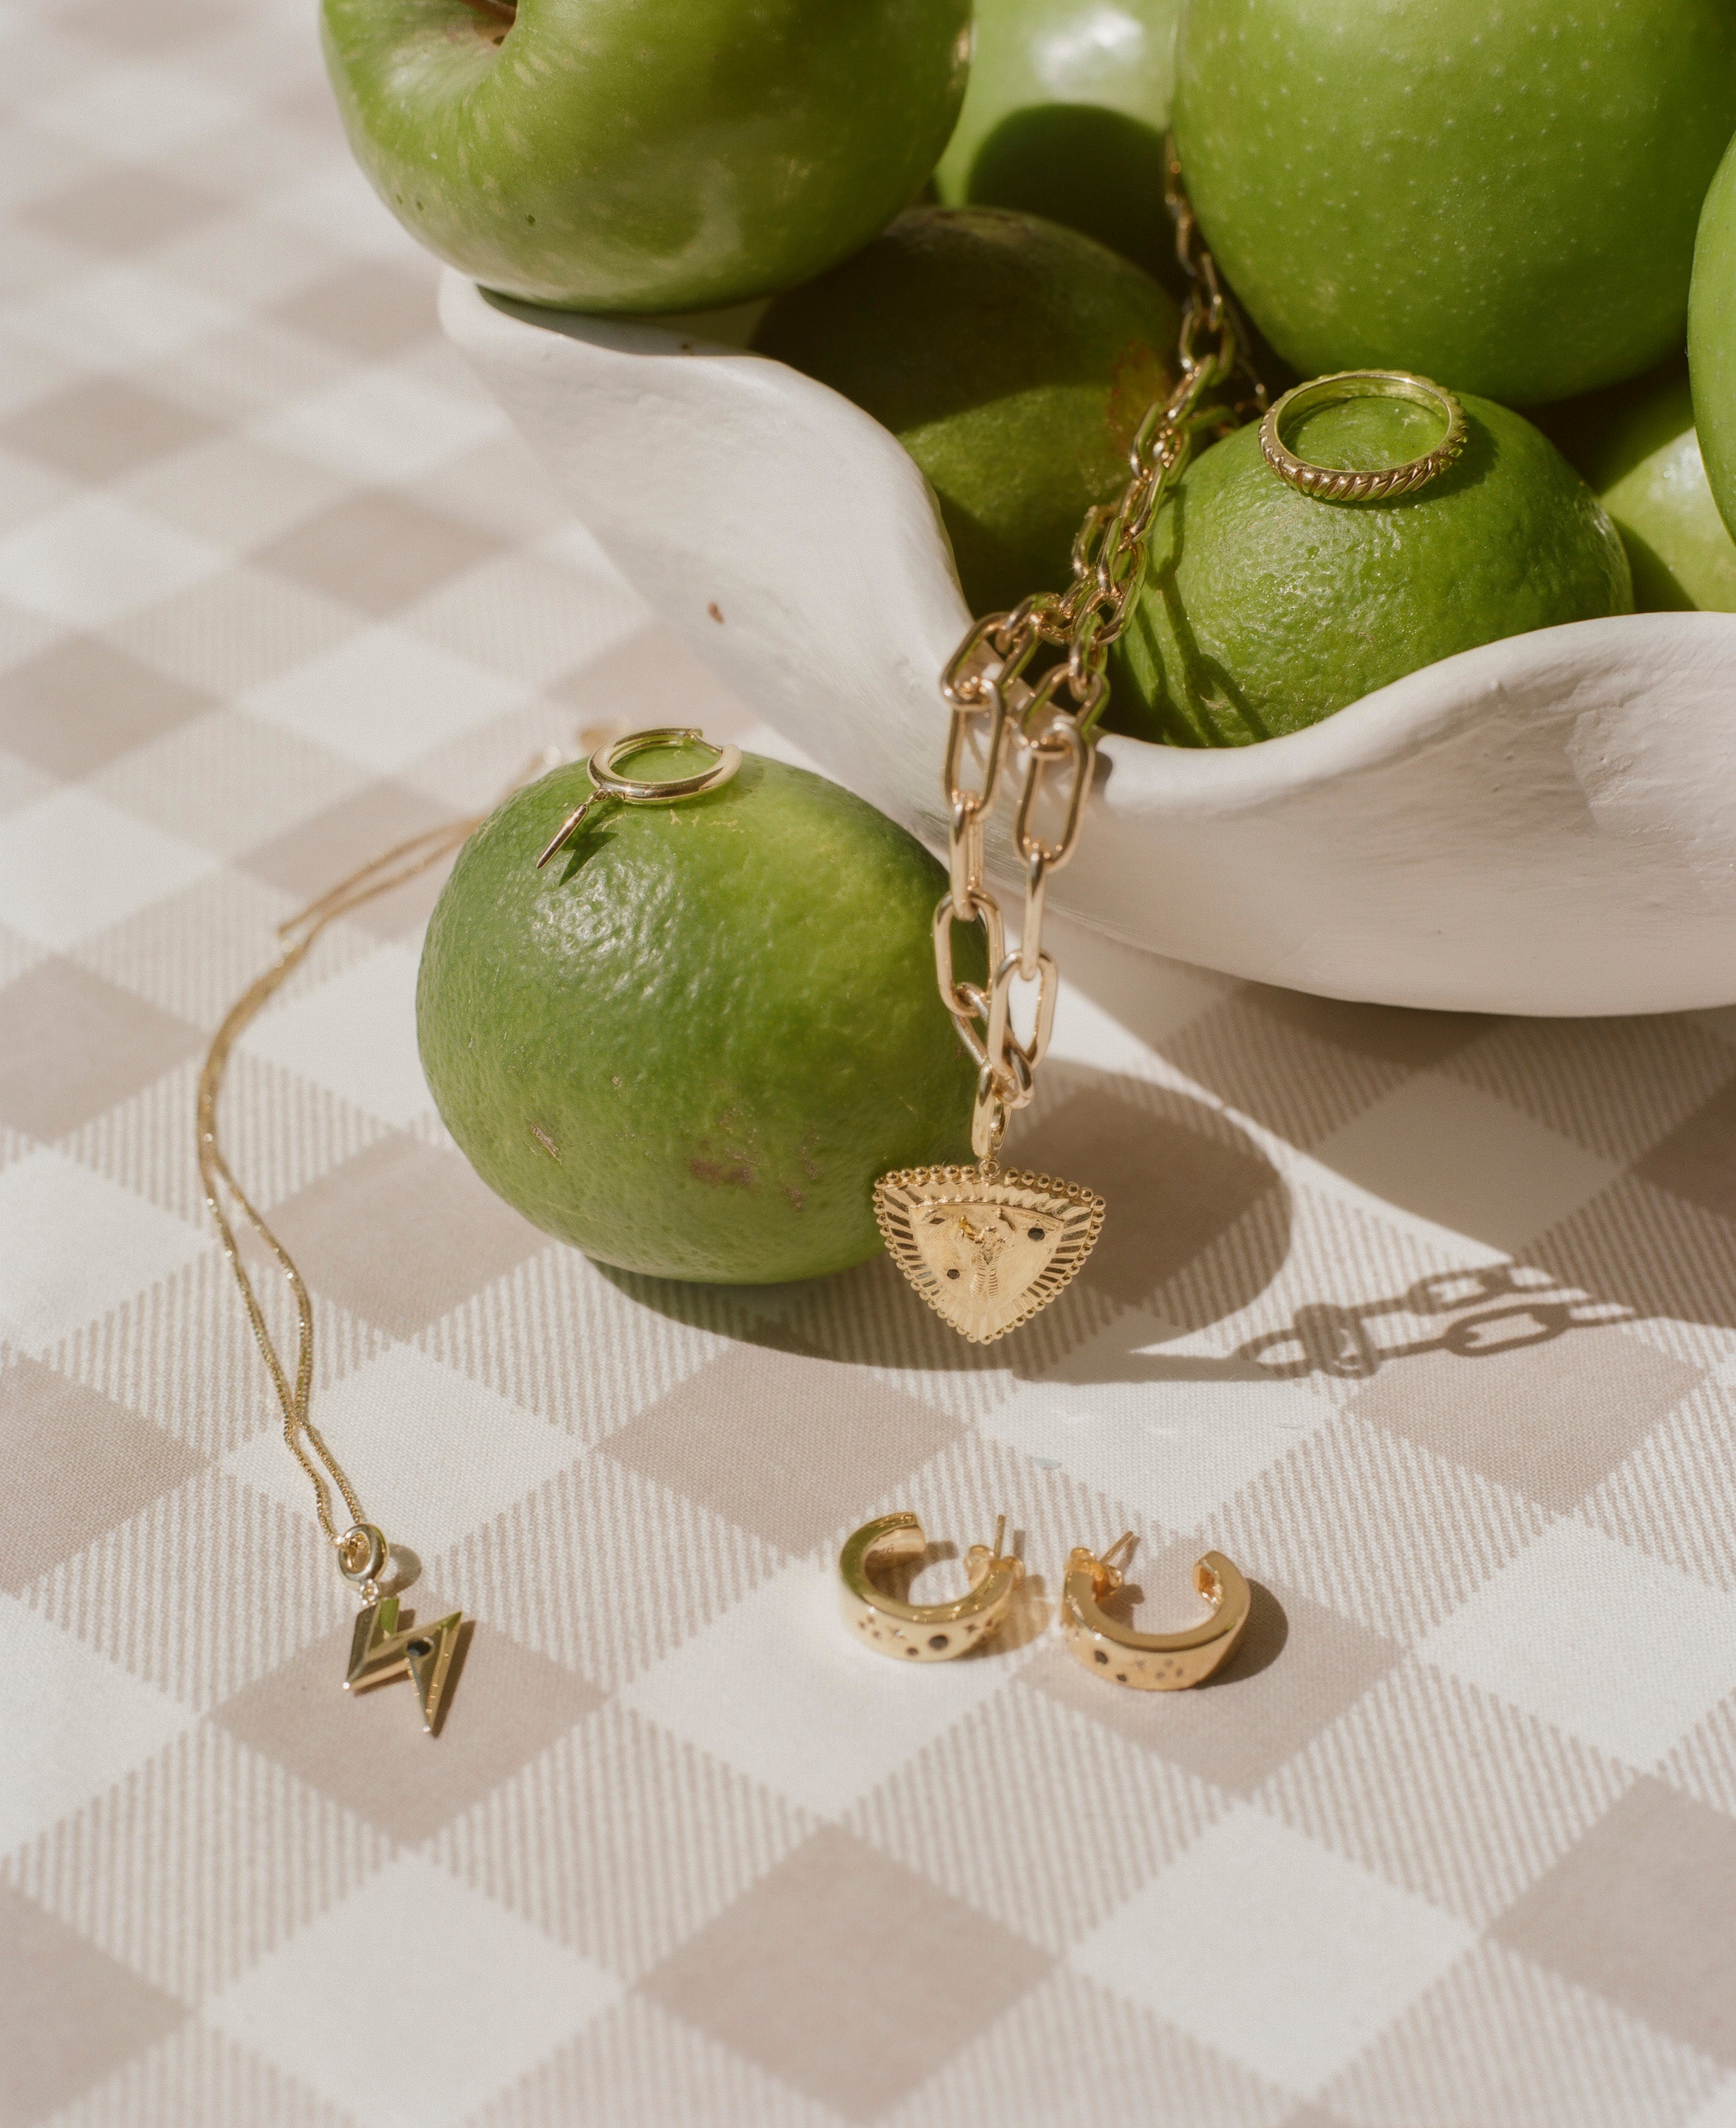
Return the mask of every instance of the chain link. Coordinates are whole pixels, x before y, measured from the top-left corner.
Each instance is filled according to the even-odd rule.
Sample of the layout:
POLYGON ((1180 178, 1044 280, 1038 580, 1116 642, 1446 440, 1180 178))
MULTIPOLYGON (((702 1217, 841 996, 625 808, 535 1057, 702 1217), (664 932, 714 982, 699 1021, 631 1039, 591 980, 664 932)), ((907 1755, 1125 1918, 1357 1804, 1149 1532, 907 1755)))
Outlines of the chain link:
POLYGON ((1190 289, 1177 335, 1178 382, 1144 415, 1129 450, 1130 479, 1120 497, 1088 511, 1073 546, 1071 581, 1065 591, 1039 593, 973 624, 942 674, 941 691, 952 712, 943 777, 949 821, 949 882, 934 919, 936 967, 941 996, 979 1073, 973 1120, 973 1150, 992 1169, 1011 1114, 1029 1104, 1052 1029, 1058 982, 1055 962, 1041 946, 1048 881, 1075 853, 1092 777, 1096 730, 1108 698, 1107 659, 1138 601, 1152 529, 1164 498, 1180 477, 1200 437, 1265 411, 1265 392, 1247 356, 1247 335, 1198 230, 1172 143, 1167 146, 1166 201, 1190 289), (1025 872, 1023 920, 1018 948, 1006 952, 1002 913, 985 881, 985 829, 1009 772, 1019 778, 1011 838, 1025 872), (979 924, 987 949, 987 988, 956 978, 954 925, 979 924), (1013 1008, 1015 990, 1034 989, 1029 1036, 1018 1033, 1013 1008), (1062 652, 1031 685, 1023 677, 1044 645, 1062 652))

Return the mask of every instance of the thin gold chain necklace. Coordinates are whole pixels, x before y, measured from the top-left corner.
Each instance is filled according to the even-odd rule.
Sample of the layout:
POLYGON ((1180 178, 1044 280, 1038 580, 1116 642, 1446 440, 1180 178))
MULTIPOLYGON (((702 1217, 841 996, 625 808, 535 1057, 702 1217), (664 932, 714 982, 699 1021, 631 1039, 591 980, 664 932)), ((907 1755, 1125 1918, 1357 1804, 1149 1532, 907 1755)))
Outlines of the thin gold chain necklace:
POLYGON ((421 875, 461 845, 484 815, 451 822, 402 843, 359 869, 279 927, 280 957, 235 1001, 211 1043, 198 1081, 197 1107, 198 1165, 203 1190, 282 1412, 285 1441, 312 1484, 321 1532, 335 1551, 340 1574, 364 1601, 354 1634, 345 1689, 361 1689, 408 1674, 416 1686, 426 1730, 436 1732, 444 1708, 464 1613, 456 1611, 427 1626, 398 1628, 398 1597, 381 1593, 390 1547, 378 1527, 367 1519, 356 1491, 311 1416, 315 1320, 311 1295, 294 1260, 239 1183, 222 1149, 219 1134, 219 1104, 227 1066, 236 1041, 278 989, 297 971, 326 927, 358 906, 421 875), (241 1254, 230 1207, 260 1238, 291 1287, 297 1320, 297 1347, 293 1376, 277 1349, 257 1290, 241 1254), (333 1516, 328 1477, 351 1518, 340 1531, 333 1516))

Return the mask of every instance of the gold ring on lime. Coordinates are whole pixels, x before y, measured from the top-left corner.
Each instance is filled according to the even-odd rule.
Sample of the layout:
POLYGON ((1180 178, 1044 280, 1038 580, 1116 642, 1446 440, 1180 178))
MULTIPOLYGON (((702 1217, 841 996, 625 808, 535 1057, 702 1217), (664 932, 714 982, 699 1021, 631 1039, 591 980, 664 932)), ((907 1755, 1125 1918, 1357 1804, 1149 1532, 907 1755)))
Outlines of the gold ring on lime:
POLYGON ((1325 375, 1293 387, 1268 410, 1261 425, 1259 444, 1268 465, 1282 478, 1312 498, 1336 501, 1383 499, 1414 491, 1448 468, 1463 453, 1468 435, 1463 406, 1453 393, 1429 379, 1407 373, 1367 369, 1325 375), (1282 439, 1281 427, 1286 416, 1363 397, 1391 397, 1420 405, 1441 416, 1447 425, 1442 440, 1426 454, 1402 464, 1372 471, 1353 471, 1315 464, 1297 457, 1282 439))
POLYGON ((697 729, 659 728, 639 731, 613 739, 593 753, 586 766, 593 790, 568 815, 535 862, 541 870, 568 842, 593 808, 608 801, 644 804, 677 800, 719 787, 734 777, 742 762, 740 752, 734 744, 715 745, 697 729), (630 778, 619 774, 616 764, 644 751, 680 744, 697 745, 716 757, 707 767, 685 776, 663 779, 630 778))

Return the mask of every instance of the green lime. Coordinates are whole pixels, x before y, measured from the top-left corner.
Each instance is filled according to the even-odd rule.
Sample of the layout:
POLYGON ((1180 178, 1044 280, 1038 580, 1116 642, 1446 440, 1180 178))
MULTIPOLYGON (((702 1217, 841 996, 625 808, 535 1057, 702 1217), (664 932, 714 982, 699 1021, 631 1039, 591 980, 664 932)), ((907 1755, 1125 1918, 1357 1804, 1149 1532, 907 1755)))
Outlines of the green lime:
MULTIPOLYGON (((1609 515, 1552 444, 1524 418, 1489 401, 1463 397, 1469 440, 1458 463, 1419 490, 1385 501, 1330 502, 1305 496, 1265 465, 1255 425, 1239 429, 1203 454, 1188 469, 1155 525, 1146 581, 1115 659, 1109 721, 1138 736, 1184 745, 1239 745, 1300 729, 1414 670, 1485 642, 1563 622, 1632 610, 1629 566, 1609 515)), ((1440 416, 1396 399, 1367 397, 1316 410, 1286 423, 1286 440, 1306 460, 1353 470, 1374 470, 1419 456, 1440 439, 1440 416)))
POLYGON ((1127 446, 1148 406, 1170 390, 1178 317, 1172 299, 1136 266, 1092 240, 1035 217, 991 207, 912 210, 839 268, 774 301, 755 336, 755 347, 822 381, 867 411, 900 439, 936 493, 967 603, 977 615, 1011 609, 1031 592, 1063 590, 1069 578, 1071 544, 1088 507, 1119 493, 1127 478, 1127 446))
MULTIPOLYGON (((777 1282, 844 1269, 879 1249, 870 1189, 881 1171, 968 1159, 974 1074, 936 989, 930 920, 945 875, 914 838, 860 800, 816 775, 749 755, 729 785, 676 804, 602 806, 544 871, 535 858, 590 785, 582 765, 559 769, 507 800, 466 843, 430 922, 418 979, 417 1018, 422 1066, 444 1121, 484 1181, 533 1222, 603 1261, 644 1273, 731 1284, 777 1282)), ((701 758, 673 749, 634 758, 635 777, 691 772, 701 758)), ((958 934, 960 977, 981 981, 982 958, 965 953, 975 934, 958 934)))
POLYGON ((1707 481, 1686 370, 1680 361, 1643 379, 1548 410, 1540 422, 1599 496, 1623 537, 1632 568, 1636 608, 1641 610, 1736 610, 1736 545, 1724 523, 1707 481))

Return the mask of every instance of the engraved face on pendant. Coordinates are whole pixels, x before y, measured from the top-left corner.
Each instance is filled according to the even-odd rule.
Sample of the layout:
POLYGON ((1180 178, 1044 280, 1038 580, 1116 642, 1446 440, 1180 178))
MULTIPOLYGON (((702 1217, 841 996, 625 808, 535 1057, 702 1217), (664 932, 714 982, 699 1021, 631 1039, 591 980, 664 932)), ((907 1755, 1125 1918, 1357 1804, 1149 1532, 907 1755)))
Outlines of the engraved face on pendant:
POLYGON ((995 1303, 1005 1294, 1021 1294, 1037 1280, 1061 1242, 1063 1228, 1060 1218, 1015 1214, 1007 1206, 966 1207, 946 1205, 920 1212, 911 1227, 920 1253, 932 1272, 961 1288, 963 1295, 973 1302, 995 1303))
POLYGON ((1063 1289, 1086 1259, 1101 1227, 1104 1200, 1079 1186, 1020 1171, 987 1177, 977 1169, 949 1167, 905 1171, 881 1178, 875 1189, 876 1214, 889 1251, 911 1283, 949 1323, 972 1342, 990 1342, 1028 1319, 1063 1289))

